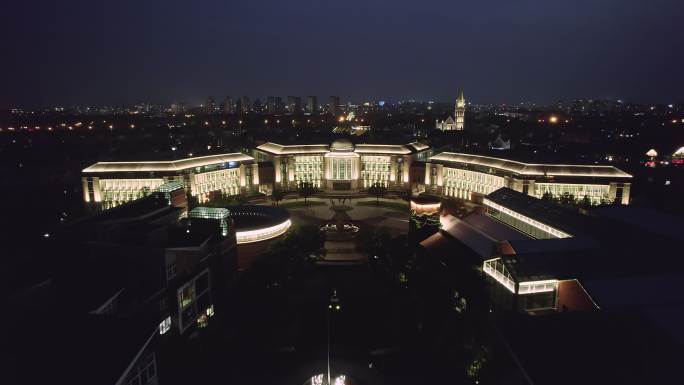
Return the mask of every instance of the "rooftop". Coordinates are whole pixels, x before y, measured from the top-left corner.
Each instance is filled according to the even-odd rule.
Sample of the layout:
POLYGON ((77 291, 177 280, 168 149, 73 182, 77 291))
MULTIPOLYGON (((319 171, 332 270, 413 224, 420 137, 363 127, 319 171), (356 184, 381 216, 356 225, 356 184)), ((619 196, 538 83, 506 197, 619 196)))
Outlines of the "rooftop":
POLYGON ((509 243, 515 254, 502 255, 502 260, 509 272, 517 282, 522 282, 552 279, 572 279, 582 277, 584 272, 593 267, 593 261, 597 255, 602 255, 598 252, 599 244, 591 238, 579 238, 578 237, 557 239, 511 240, 509 243))
POLYGON ((328 145, 283 145, 269 142, 261 145, 257 146, 257 149, 263 151, 278 155, 303 154, 328 153, 329 149, 328 145))
POLYGON ((413 142, 406 145, 380 144, 352 144, 352 142, 346 139, 339 139, 334 141, 331 145, 319 144, 295 145, 283 145, 270 142, 257 146, 257 150, 267 152, 276 155, 309 154, 317 154, 326 153, 331 151, 346 152, 354 152, 360 154, 370 154, 374 153, 385 154, 408 155, 414 152, 422 151, 430 147, 426 145, 418 142, 413 142))
POLYGON ((407 146, 401 145, 393 145, 371 144, 357 144, 355 151, 357 153, 374 153, 406 155, 412 152, 407 146))
POLYGON ((115 162, 98 162, 84 169, 83 173, 120 172, 127 172, 178 171, 216 164, 235 162, 246 162, 253 161, 253 157, 240 153, 230 153, 228 154, 220 154, 166 161, 137 161, 115 162))
POLYGON ((259 230, 280 224, 286 221, 290 218, 289 212, 284 209, 276 207, 257 205, 239 205, 235 206, 226 206, 225 208, 205 207, 196 207, 187 215, 191 218, 220 219, 232 219, 236 231, 242 231, 259 230))
POLYGON ((487 195, 485 199, 489 200, 497 204, 530 218, 552 227, 568 233, 572 236, 577 236, 587 231, 587 227, 591 221, 587 216, 583 215, 578 212, 545 200, 536 198, 505 187, 497 190, 487 195))
POLYGON ((493 168, 527 176, 573 176, 596 177, 627 178, 631 178, 632 176, 613 166, 603 165, 571 165, 549 164, 532 164, 499 158, 479 155, 460 153, 443 152, 430 158, 430 161, 438 161, 470 164, 493 168))

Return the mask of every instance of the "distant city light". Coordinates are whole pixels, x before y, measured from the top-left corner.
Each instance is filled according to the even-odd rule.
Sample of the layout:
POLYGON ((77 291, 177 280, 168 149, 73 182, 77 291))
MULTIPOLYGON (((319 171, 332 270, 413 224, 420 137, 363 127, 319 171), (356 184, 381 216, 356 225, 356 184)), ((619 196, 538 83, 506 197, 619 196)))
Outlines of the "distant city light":
POLYGON ((558 117, 556 116, 550 116, 549 118, 549 122, 553 124, 557 123, 558 121, 558 117))

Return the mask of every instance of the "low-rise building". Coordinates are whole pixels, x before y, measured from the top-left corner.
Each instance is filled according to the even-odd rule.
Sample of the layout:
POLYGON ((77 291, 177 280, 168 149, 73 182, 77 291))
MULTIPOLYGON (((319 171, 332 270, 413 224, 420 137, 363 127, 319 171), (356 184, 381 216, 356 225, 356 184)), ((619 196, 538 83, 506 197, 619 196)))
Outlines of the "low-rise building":
MULTIPOLYGON (((229 289, 236 279, 237 261, 235 229, 231 220, 223 229, 219 221, 212 219, 193 219, 192 225, 179 221, 186 209, 172 205, 173 201, 166 193, 154 192, 147 196, 89 216, 66 225, 50 237, 55 254, 61 257, 55 265, 50 279, 23 292, 16 301, 23 306, 36 308, 25 314, 45 314, 60 321, 49 325, 69 325, 56 331, 46 327, 44 319, 41 328, 52 332, 35 334, 41 338, 24 338, 18 342, 34 353, 53 341, 62 345, 47 350, 52 352, 69 348, 64 357, 35 356, 40 366, 43 361, 66 364, 69 370, 58 369, 50 379, 60 382, 108 382, 118 384, 163 384, 161 377, 173 375, 175 361, 185 353, 168 347, 192 335, 203 335, 217 329, 221 323, 214 321, 227 312, 226 301, 229 289), (86 357, 82 362, 77 361, 77 357, 86 357), (83 378, 83 373, 88 373, 89 378, 83 378)), ((32 325, 16 325, 17 331, 32 325)))
POLYGON ((629 200, 632 176, 613 166, 593 165, 530 164, 506 159, 471 154, 443 152, 430 158, 425 167, 425 180, 426 190, 441 195, 480 202, 482 197, 502 187, 506 187, 537 198, 550 194, 555 197, 559 197, 566 193, 574 196, 575 199, 582 199, 586 196, 594 205, 607 201, 628 204, 629 200))
POLYGON ((229 195, 235 195, 259 190, 258 167, 253 158, 242 153, 231 153, 164 161, 98 162, 84 169, 82 180, 84 202, 100 204, 105 209, 139 198, 148 192, 156 191, 163 184, 176 181, 182 183, 186 190, 201 201, 208 199, 210 193, 218 191, 229 195))
POLYGON ((293 190, 303 183, 311 183, 315 188, 328 192, 364 190, 376 184, 395 190, 426 191, 434 195, 464 199, 481 203, 484 196, 504 186, 534 197, 571 195, 578 200, 588 199, 592 204, 611 202, 629 204, 632 176, 613 166, 597 165, 534 164, 472 154, 444 152, 433 156, 431 146, 416 142, 400 145, 376 144, 355 144, 345 139, 339 139, 330 144, 296 145, 283 145, 270 142, 257 146, 252 157, 244 154, 222 154, 168 161, 114 162, 98 162, 84 169, 82 178, 84 202, 100 204, 106 209, 140 197, 168 183, 179 183, 202 203, 216 193, 234 195, 260 192, 268 195, 274 189, 293 190))
POLYGON ((672 248, 684 238, 676 229, 681 227, 682 221, 672 217, 619 205, 595 209, 586 214, 506 188, 502 188, 484 197, 484 207, 482 211, 463 218, 443 217, 443 229, 421 243, 425 250, 440 250, 445 258, 467 259, 471 265, 479 264, 488 284, 491 308, 535 313, 582 310, 617 309, 629 308, 647 312, 657 323, 659 314, 653 308, 680 309, 683 295, 667 290, 684 277, 684 262, 672 253, 672 248), (453 249, 466 250, 455 256, 453 249))

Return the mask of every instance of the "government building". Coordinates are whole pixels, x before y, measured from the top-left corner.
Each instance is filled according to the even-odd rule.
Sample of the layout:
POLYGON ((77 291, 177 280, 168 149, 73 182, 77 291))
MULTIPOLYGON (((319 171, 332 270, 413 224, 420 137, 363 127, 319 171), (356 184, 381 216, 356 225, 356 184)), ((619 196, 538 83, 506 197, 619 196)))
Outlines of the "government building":
POLYGON ((445 152, 433 155, 430 146, 417 142, 400 145, 376 144, 354 144, 344 138, 328 144, 298 145, 284 145, 267 142, 250 151, 251 156, 242 153, 222 154, 167 161, 113 162, 98 162, 84 169, 82 178, 84 202, 100 204, 106 209, 138 198, 152 191, 163 191, 169 183, 181 186, 201 202, 210 199, 212 193, 231 195, 271 194, 274 189, 294 190, 302 183, 309 183, 323 192, 336 193, 360 192, 376 184, 382 185, 389 190, 423 192, 436 196, 458 198, 481 203, 484 196, 505 187, 539 199, 547 193, 555 197, 571 194, 578 200, 587 198, 594 204, 613 202, 627 205, 630 197, 631 175, 612 166, 590 165, 534 164, 472 154, 445 152))
POLYGON ((592 165, 532 164, 485 156, 469 154, 444 152, 432 157, 426 162, 424 179, 426 191, 439 195, 476 201, 500 188, 506 187, 540 199, 546 192, 557 198, 566 193, 573 195, 575 199, 583 199, 586 195, 593 204, 616 201, 621 204, 629 204, 629 199, 632 176, 612 166, 592 165))
POLYGON ((430 154, 430 146, 416 142, 403 145, 361 144, 354 145, 347 139, 339 139, 328 145, 282 145, 269 142, 256 147, 256 158, 272 165, 274 188, 286 190, 295 188, 301 183, 311 183, 317 188, 329 191, 357 191, 378 184, 391 189, 410 189, 410 168, 413 162, 427 160, 430 154))
POLYGON ((180 183, 192 196, 196 196, 201 201, 207 200, 211 192, 219 191, 229 195, 236 195, 250 193, 257 190, 259 183, 257 165, 252 157, 241 153, 231 153, 189 158, 171 161, 106 162, 98 162, 84 169, 82 178, 84 202, 101 204, 104 210, 141 197, 147 192, 156 191, 163 185, 170 183, 180 183))

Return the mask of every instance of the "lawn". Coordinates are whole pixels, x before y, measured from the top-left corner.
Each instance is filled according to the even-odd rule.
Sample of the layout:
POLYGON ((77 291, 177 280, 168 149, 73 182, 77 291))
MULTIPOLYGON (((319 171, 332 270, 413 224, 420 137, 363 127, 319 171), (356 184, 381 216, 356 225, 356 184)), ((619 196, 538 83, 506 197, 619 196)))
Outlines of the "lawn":
POLYGON ((408 208, 408 204, 406 202, 398 201, 384 201, 382 200, 378 202, 374 200, 367 201, 359 201, 356 205, 363 206, 371 206, 388 208, 400 210, 405 210, 408 208))
POLYGON ((312 201, 304 202, 302 199, 301 201, 297 201, 283 202, 278 205, 279 207, 288 208, 313 207, 311 206, 325 206, 326 204, 325 202, 319 201, 312 201))

